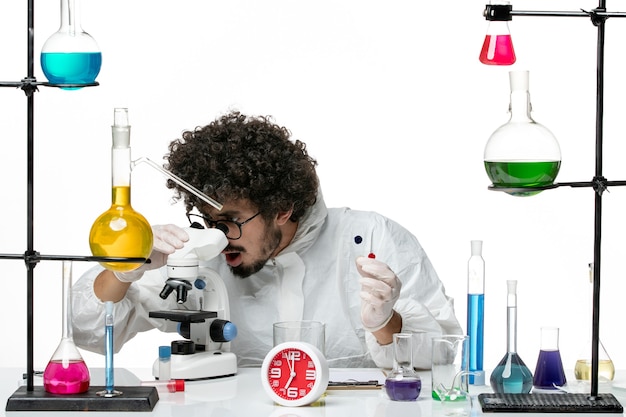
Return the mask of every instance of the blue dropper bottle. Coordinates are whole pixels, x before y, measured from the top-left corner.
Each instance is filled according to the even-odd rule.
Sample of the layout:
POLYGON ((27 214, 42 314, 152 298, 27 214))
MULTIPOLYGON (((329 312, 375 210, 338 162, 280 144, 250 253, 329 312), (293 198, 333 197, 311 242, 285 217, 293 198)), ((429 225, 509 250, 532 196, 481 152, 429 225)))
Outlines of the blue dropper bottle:
POLYGON ((469 377, 469 383, 475 385, 485 385, 485 374, 483 366, 484 313, 485 262, 482 256, 482 240, 471 240, 471 256, 468 262, 467 271, 467 332, 470 338, 469 357, 469 370, 471 373, 469 377))

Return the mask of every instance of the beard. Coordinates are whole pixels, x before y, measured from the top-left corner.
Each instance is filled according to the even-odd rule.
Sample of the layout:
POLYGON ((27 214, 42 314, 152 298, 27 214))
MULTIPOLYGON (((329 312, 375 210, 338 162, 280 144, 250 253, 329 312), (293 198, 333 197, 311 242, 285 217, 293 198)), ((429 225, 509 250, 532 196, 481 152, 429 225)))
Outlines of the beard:
POLYGON ((230 267, 232 274, 241 278, 246 278, 259 271, 263 268, 281 242, 282 238, 282 233, 279 228, 275 228, 268 231, 267 236, 261 249, 261 253, 260 257, 252 261, 252 263, 247 265, 243 263, 236 267, 230 267))

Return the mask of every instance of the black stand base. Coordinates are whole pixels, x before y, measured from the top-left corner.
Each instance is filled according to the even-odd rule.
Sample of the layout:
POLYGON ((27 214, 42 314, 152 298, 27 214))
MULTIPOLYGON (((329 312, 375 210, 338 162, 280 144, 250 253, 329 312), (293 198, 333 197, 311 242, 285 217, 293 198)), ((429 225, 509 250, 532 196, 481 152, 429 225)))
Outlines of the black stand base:
POLYGON ((479 394, 478 398, 484 412, 504 412, 509 413, 520 412, 543 413, 623 413, 623 407, 619 402, 612 394, 604 393, 600 394, 594 399, 590 398, 590 394, 576 393, 553 393, 511 394, 498 393, 494 394, 479 394))
POLYGON ((105 387, 91 386, 86 393, 66 395, 47 393, 42 386, 35 386, 33 391, 27 391, 26 387, 22 386, 7 400, 6 411, 127 411, 138 412, 142 411, 151 412, 159 399, 158 393, 155 387, 145 386, 130 386, 116 387, 116 391, 121 391, 122 395, 109 398, 97 395, 97 392, 105 390, 105 387))

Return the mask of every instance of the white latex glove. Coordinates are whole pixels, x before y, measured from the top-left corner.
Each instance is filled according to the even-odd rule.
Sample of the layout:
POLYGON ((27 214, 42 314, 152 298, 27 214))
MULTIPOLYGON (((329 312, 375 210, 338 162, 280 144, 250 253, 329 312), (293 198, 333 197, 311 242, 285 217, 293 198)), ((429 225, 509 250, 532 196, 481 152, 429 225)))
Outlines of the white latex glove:
POLYGON ((360 278, 361 290, 360 295, 362 300, 361 307, 361 318, 366 330, 373 332, 379 330, 387 324, 393 315, 393 306, 399 297, 402 284, 395 274, 386 264, 375 259, 364 257, 358 257, 356 260, 357 270, 363 278, 360 278))
POLYGON ((165 265, 167 262, 168 255, 174 253, 177 249, 181 249, 189 239, 187 232, 181 228, 172 224, 166 225, 158 225, 152 226, 153 238, 153 248, 149 258, 152 261, 149 263, 145 263, 140 267, 134 270, 127 272, 113 272, 117 279, 123 282, 133 282, 139 280, 143 275, 145 271, 157 269, 165 265))

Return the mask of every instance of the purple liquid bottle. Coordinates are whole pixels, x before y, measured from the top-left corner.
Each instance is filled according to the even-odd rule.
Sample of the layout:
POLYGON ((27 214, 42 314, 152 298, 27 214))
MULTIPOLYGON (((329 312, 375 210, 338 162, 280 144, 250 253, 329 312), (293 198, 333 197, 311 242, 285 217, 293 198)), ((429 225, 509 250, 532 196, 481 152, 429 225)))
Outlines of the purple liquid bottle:
POLYGON ((550 389, 555 390, 567 383, 560 353, 558 346, 558 337, 559 329, 555 327, 542 327, 541 332, 541 349, 538 358, 533 380, 534 387, 540 389, 550 389))
POLYGON ((412 334, 408 333, 397 333, 393 335, 394 359, 394 366, 391 372, 386 379, 385 383, 385 387, 387 394, 392 401, 415 401, 418 397, 421 391, 421 380, 419 376, 415 371, 412 364, 412 334))

